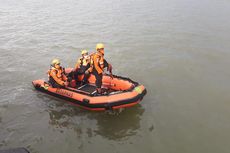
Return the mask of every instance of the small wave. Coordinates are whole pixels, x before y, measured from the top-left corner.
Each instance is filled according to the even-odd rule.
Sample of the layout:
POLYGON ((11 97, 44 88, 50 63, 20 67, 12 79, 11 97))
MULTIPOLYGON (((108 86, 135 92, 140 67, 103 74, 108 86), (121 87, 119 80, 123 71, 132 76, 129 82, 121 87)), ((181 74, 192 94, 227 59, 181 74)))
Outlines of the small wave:
POLYGON ((11 67, 7 68, 6 67, 6 71, 11 72, 15 72, 19 70, 16 68, 11 68, 13 67, 9 68, 11 67))

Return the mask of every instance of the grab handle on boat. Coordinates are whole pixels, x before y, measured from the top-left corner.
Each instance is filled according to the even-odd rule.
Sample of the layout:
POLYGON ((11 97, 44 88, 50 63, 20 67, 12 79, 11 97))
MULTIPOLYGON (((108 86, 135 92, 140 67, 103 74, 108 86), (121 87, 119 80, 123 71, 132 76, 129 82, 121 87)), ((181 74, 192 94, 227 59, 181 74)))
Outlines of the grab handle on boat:
POLYGON ((85 97, 82 102, 86 104, 89 104, 89 99, 85 99, 85 97))

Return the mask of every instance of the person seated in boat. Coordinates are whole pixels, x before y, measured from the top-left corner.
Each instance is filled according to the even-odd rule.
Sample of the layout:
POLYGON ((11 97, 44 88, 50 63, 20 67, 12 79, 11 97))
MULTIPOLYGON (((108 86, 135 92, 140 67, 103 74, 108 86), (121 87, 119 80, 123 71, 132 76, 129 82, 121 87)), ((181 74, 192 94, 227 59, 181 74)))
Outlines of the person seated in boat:
POLYGON ((112 65, 107 62, 104 58, 104 44, 100 43, 99 42, 96 46, 96 53, 92 54, 91 57, 90 67, 89 72, 93 72, 91 73, 94 74, 96 79, 96 83, 95 81, 97 93, 98 94, 102 94, 102 87, 101 89, 103 76, 104 68, 108 67, 107 68, 107 71, 109 71, 111 75, 112 78, 112 65))
POLYGON ((90 67, 90 56, 88 55, 88 51, 86 50, 82 50, 81 52, 81 56, 77 61, 75 65, 74 78, 76 80, 76 84, 79 85, 79 84, 83 85, 87 83, 88 83, 88 79, 90 75, 89 69, 90 67), (84 75, 82 82, 79 82, 78 80, 78 76, 80 75, 84 75))
POLYGON ((51 67, 49 71, 48 72, 49 81, 48 82, 53 86, 51 87, 58 88, 63 88, 67 86, 68 86, 68 81, 66 80, 68 80, 65 74, 65 72, 64 68, 60 66, 60 60, 58 59, 53 59, 51 63, 51 67))

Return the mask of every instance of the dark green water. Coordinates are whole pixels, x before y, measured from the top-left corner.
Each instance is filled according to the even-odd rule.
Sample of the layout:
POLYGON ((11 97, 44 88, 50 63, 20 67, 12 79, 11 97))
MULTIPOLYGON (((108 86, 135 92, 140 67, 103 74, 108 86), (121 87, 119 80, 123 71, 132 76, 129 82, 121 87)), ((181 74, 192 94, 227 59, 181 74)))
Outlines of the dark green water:
POLYGON ((13 147, 25 147, 32 153, 45 153, 50 152, 61 153, 72 152, 135 153, 230 153, 230 110, 230 71, 228 67, 230 63, 230 22, 229 18, 230 10, 230 1, 226 0, 128 0, 124 1, 116 0, 107 1, 97 0, 68 0, 64 1, 58 0, 0 0, 0 119, 0 149, 5 149, 13 147), (80 55, 80 49, 87 49, 93 52, 97 42, 102 42, 106 44, 105 53, 106 59, 112 63, 115 74, 129 77, 146 86, 148 93, 140 104, 116 114, 105 112, 92 112, 66 104, 65 101, 37 92, 32 86, 31 81, 37 79, 46 78, 46 72, 52 59, 57 57, 61 59, 62 63, 65 67, 72 67, 80 55))

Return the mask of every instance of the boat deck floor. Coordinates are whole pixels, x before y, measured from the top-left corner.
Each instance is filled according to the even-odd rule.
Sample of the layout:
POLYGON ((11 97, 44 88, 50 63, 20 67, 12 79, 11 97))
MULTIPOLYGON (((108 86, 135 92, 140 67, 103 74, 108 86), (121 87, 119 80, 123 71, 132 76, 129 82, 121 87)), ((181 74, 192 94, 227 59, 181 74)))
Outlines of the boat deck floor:
POLYGON ((90 94, 92 94, 96 92, 96 86, 94 85, 88 84, 84 84, 86 85, 83 85, 77 88, 79 90, 86 92, 90 94))

